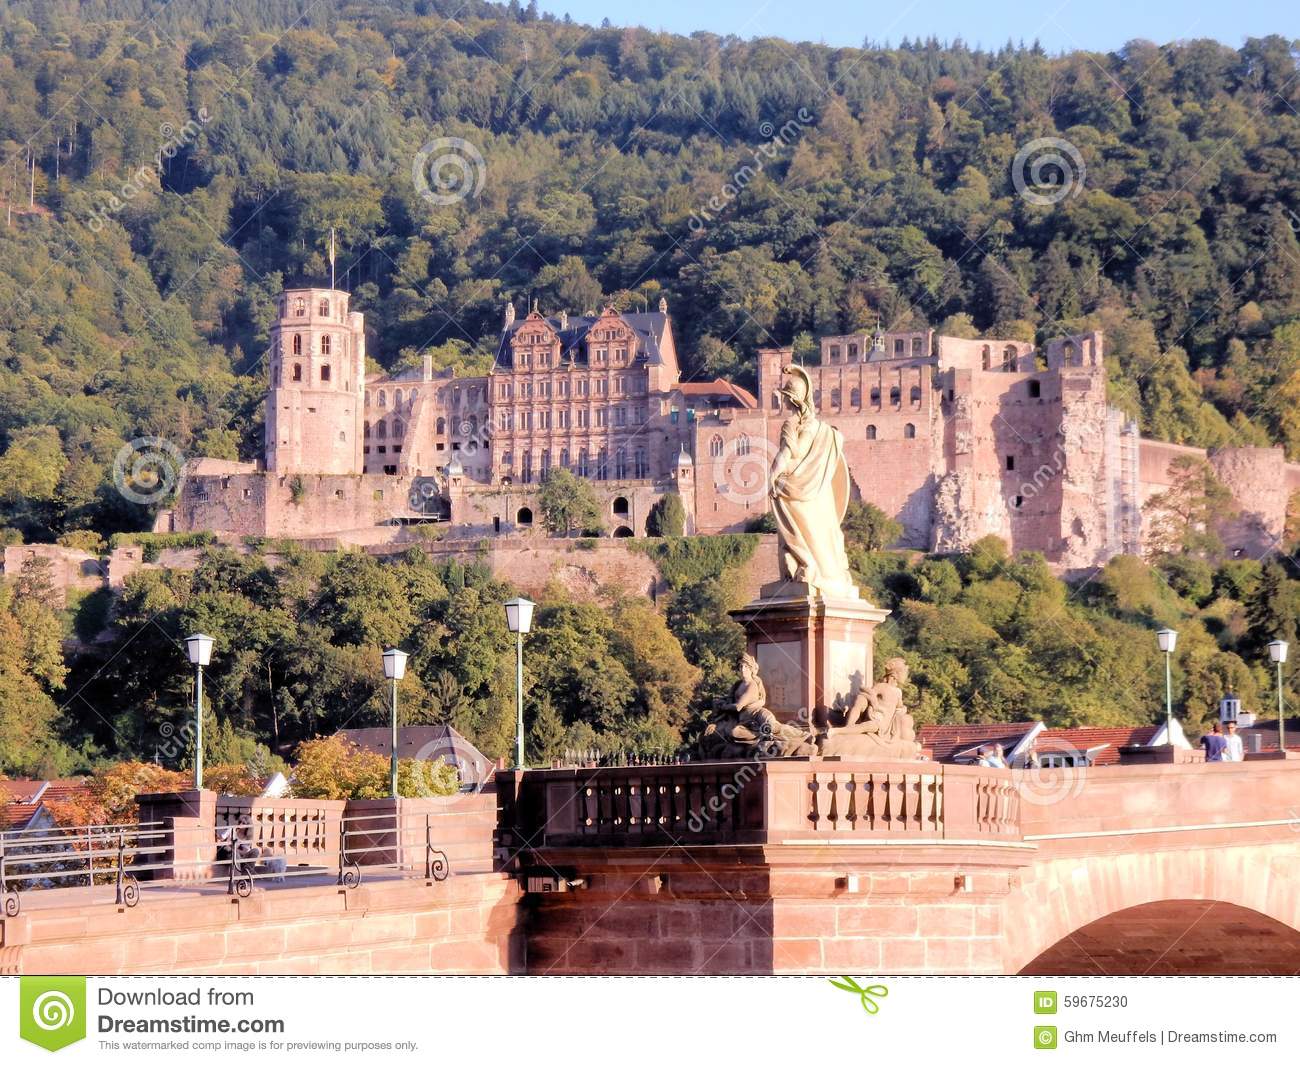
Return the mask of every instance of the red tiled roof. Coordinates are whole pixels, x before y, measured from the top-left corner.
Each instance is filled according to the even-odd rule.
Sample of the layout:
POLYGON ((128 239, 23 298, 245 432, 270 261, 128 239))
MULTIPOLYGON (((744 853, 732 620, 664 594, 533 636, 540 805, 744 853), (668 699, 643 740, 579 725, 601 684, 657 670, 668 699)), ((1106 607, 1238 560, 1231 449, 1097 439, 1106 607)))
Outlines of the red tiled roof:
POLYGON ((695 395, 701 396, 720 395, 728 395, 739 401, 742 406, 753 409, 758 407, 758 402, 755 396, 747 390, 728 381, 718 378, 711 382, 683 382, 678 386, 683 394, 688 396, 695 395))
POLYGON ((46 789, 41 795, 42 801, 66 801, 76 795, 88 793, 90 783, 89 778, 70 778, 50 780, 46 789))
POLYGON ((40 809, 40 803, 8 802, 0 805, 0 830, 24 829, 40 809))
POLYGON ((1100 728, 1088 727, 1045 729, 1035 738, 1035 745, 1040 754, 1072 748, 1082 753, 1099 748, 1092 756, 1091 763, 1096 766, 1118 764, 1120 747, 1131 745, 1143 745, 1149 743, 1158 730, 1158 726, 1100 728))
POLYGON ((1008 753, 1036 723, 1031 721, 983 724, 924 725, 920 728, 918 738, 923 748, 930 750, 934 759, 938 761, 948 761, 972 747, 985 744, 1001 743, 1008 753))
POLYGON ((26 802, 32 800, 39 793, 46 782, 39 780, 32 780, 21 779, 17 780, 6 780, 0 781, 0 802, 26 802))

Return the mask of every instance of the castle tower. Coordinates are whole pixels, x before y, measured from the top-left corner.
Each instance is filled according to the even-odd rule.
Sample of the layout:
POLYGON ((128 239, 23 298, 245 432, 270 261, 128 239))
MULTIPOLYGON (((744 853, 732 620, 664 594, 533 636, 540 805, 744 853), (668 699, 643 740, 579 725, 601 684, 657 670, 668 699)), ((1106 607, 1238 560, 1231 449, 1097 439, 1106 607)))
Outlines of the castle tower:
POLYGON ((266 411, 265 461, 267 470, 275 473, 356 474, 363 471, 362 445, 365 356, 364 315, 348 310, 349 293, 326 288, 287 289, 281 296, 276 320, 271 329, 270 380, 266 411))

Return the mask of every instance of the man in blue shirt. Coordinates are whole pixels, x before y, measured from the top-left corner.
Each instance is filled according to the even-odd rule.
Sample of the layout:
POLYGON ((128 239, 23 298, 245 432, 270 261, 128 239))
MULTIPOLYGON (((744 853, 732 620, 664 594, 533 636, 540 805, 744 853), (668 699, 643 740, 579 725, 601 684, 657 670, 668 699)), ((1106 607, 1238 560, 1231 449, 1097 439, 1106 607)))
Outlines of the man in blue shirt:
POLYGON ((1228 745, 1226 737, 1222 733, 1222 725, 1216 722, 1213 726, 1212 731, 1201 737, 1201 744, 1205 751, 1207 762, 1220 762, 1224 760, 1224 754, 1228 745))

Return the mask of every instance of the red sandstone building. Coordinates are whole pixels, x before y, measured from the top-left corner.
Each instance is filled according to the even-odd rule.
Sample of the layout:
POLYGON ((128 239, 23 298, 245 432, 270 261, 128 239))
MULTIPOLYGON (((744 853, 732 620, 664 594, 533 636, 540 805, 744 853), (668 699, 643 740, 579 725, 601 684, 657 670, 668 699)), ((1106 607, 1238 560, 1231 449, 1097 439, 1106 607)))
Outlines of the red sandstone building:
MULTIPOLYGON (((264 461, 258 465, 197 460, 188 469, 176 510, 164 528, 374 542, 395 538, 405 522, 450 519, 453 536, 528 533, 536 529, 536 487, 551 468, 565 467, 598 487, 612 535, 642 535, 651 506, 668 491, 680 493, 692 532, 740 531, 767 511, 767 474, 783 416, 775 394, 789 349, 759 351, 757 396, 727 381, 683 382, 668 307, 662 299, 656 311, 544 316, 535 309, 520 319, 508 304, 493 367, 486 377, 435 376, 428 357, 420 369, 366 377, 364 321, 343 292, 317 288, 285 291, 272 329, 264 461)), ((1142 504, 1169 485, 1172 459, 1202 451, 1140 438, 1135 425, 1107 403, 1103 337, 1099 332, 1054 340, 1041 350, 1025 342, 949 338, 928 330, 825 337, 812 375, 820 414, 842 431, 856 493, 903 523, 903 546, 956 551, 991 533, 1003 537, 1014 550, 1037 550, 1062 569, 1085 568, 1142 548, 1142 504)), ((1244 508, 1231 547, 1262 552, 1282 531, 1288 498, 1300 485, 1300 466, 1286 463, 1281 448, 1230 448, 1206 456, 1244 508)))

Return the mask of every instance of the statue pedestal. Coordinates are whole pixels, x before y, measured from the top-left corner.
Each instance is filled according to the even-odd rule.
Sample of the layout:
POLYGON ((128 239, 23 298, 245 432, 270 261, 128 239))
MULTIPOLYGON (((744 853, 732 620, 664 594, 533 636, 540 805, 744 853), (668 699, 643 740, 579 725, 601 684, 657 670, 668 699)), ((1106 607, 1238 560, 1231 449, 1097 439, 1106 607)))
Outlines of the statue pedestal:
POLYGON ((856 589, 849 585, 844 596, 815 595, 807 585, 783 580, 762 587, 760 598, 730 613, 747 631, 747 650, 757 661, 766 692, 768 708, 783 722, 807 724, 817 708, 843 709, 850 705, 860 689, 873 683, 874 628, 890 613, 858 597, 856 589))

